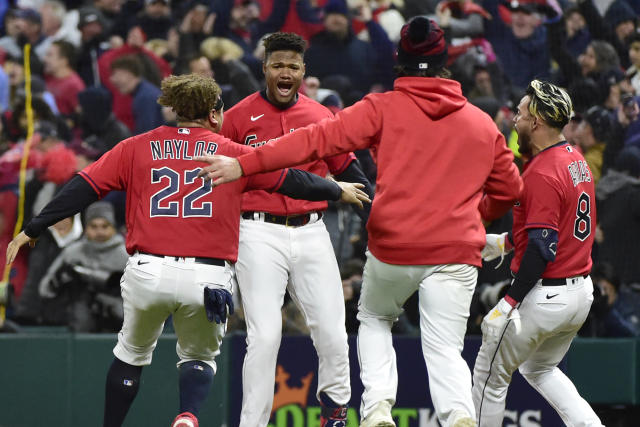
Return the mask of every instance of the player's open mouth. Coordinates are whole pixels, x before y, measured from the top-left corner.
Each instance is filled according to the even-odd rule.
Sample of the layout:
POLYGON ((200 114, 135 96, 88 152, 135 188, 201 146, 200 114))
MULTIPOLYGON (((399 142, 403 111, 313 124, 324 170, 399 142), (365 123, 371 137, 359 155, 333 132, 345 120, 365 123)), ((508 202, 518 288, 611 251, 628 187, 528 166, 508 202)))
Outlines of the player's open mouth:
POLYGON ((293 83, 283 82, 278 82, 277 87, 278 91, 281 96, 285 97, 290 95, 293 87, 293 83))

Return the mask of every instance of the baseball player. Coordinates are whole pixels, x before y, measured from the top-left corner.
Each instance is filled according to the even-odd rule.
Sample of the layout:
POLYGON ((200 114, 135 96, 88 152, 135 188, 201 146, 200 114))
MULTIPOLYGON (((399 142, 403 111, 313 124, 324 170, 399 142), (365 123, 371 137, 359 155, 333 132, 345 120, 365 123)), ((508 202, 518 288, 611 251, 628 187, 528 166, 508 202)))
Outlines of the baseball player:
POLYGON ((574 337, 588 315, 593 299, 593 286, 589 274, 592 265, 591 256, 596 220, 593 176, 583 156, 564 140, 562 129, 568 123, 572 110, 571 100, 564 89, 535 79, 530 84, 514 118, 520 152, 531 157, 523 171, 524 191, 513 209, 513 234, 487 235, 487 244, 482 254, 485 260, 491 260, 515 248, 515 255, 510 267, 516 276, 506 294, 482 321, 483 341, 474 368, 473 396, 479 426, 493 427, 502 425, 507 391, 513 371, 518 368, 523 376, 556 410, 567 426, 602 426, 601 422, 587 402, 581 398, 573 384, 557 366, 566 353, 574 337))
POLYGON ((447 49, 442 30, 434 22, 422 17, 415 17, 402 28, 398 54, 398 74, 393 91, 368 95, 361 101, 338 113, 335 118, 308 126, 236 159, 219 156, 207 157, 208 166, 202 172, 218 184, 263 170, 277 169, 279 164, 295 164, 341 152, 371 148, 377 158, 378 172, 375 198, 368 223, 369 245, 359 306, 358 352, 364 390, 361 407, 362 427, 395 427, 390 411, 395 401, 398 380, 391 328, 408 297, 418 290, 423 353, 429 374, 430 392, 438 419, 443 426, 475 426, 475 412, 471 394, 471 373, 461 355, 469 310, 485 240, 481 218, 492 220, 506 213, 520 193, 522 182, 504 139, 492 119, 464 99, 459 83, 446 78, 447 49))
MULTIPOLYGON (((250 191, 243 196, 238 259, 236 266, 247 328, 247 349, 243 369, 243 397, 240 427, 266 426, 269 420, 273 401, 276 364, 282 329, 281 311, 286 290, 303 313, 319 358, 317 399, 322 403, 321 426, 328 427, 346 421, 346 405, 350 398, 350 383, 348 350, 343 297, 339 270, 329 236, 321 217, 328 203, 293 200, 280 194, 271 194, 264 191, 250 191)), ((264 40, 265 54, 263 67, 267 89, 250 95, 227 112, 222 132, 228 138, 247 145, 260 146, 304 126, 333 116, 328 109, 298 92, 305 70, 303 58, 306 41, 294 33, 275 33, 264 40)), ((353 154, 349 152, 300 165, 301 169, 323 176, 330 172, 339 179, 366 184, 366 192, 371 195, 372 191, 353 154)))
POLYGON ((104 420, 104 426, 120 426, 138 391, 142 367, 151 363, 152 353, 167 317, 172 316, 178 340, 176 348, 179 358, 180 414, 174 421, 173 426, 197 426, 197 414, 209 391, 216 367, 215 360, 224 334, 227 310, 234 312, 231 298, 232 264, 237 257, 241 193, 247 189, 264 189, 297 196, 317 198, 367 199, 363 192, 348 184, 339 185, 302 171, 280 171, 240 181, 235 185, 213 190, 209 183, 197 177, 200 168, 193 158, 204 153, 224 153, 233 157, 253 149, 235 143, 217 134, 222 125, 223 109, 219 87, 212 79, 193 74, 182 76, 171 76, 163 81, 159 103, 173 109, 178 117, 178 127, 163 126, 123 141, 73 178, 60 193, 9 245, 7 251, 8 263, 14 259, 19 248, 27 242, 31 244, 50 225, 75 213, 112 190, 127 190, 126 222, 127 226, 126 247, 130 255, 121 284, 125 319, 113 352, 115 357, 107 375, 104 420))

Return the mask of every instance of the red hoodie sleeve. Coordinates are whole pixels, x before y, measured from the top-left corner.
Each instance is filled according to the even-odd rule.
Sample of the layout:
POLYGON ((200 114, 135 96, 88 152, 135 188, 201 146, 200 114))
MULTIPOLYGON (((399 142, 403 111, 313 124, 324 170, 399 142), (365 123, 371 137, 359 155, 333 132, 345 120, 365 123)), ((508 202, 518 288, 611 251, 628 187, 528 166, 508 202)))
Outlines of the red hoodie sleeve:
POLYGON ((301 128, 238 158, 245 175, 250 175, 261 172, 271 171, 285 167, 304 163, 340 153, 348 152, 366 148, 377 143, 382 121, 381 113, 370 99, 366 96, 363 100, 340 112, 333 119, 326 119, 316 124, 301 128))
POLYGON ((509 211, 522 192, 523 186, 523 182, 520 176, 519 171, 514 162, 514 156, 507 146, 503 135, 498 133, 495 143, 495 154, 493 167, 485 183, 484 194, 479 207, 482 218, 486 221, 491 221, 499 218, 509 211))

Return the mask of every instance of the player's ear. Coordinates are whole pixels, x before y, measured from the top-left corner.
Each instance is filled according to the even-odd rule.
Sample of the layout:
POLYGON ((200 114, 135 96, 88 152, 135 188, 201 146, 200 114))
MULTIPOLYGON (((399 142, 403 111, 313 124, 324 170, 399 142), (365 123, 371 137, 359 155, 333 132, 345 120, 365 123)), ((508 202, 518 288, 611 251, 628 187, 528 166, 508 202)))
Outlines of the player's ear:
POLYGON ((208 116, 208 120, 212 127, 216 128, 218 126, 219 122, 215 115, 215 110, 211 110, 213 111, 210 111, 208 116))

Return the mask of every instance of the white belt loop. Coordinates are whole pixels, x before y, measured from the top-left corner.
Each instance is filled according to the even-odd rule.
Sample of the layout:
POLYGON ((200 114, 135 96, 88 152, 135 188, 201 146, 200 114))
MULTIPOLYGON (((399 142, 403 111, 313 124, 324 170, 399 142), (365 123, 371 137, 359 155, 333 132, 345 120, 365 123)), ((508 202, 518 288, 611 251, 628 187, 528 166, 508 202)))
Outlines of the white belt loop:
POLYGON ((569 287, 572 287, 581 286, 583 282, 583 277, 581 276, 576 276, 574 277, 568 278, 566 279, 568 288, 569 287))
POLYGON ((317 221, 318 221, 319 218, 317 217, 319 216, 317 212, 314 212, 310 213, 309 223, 313 223, 317 221))

